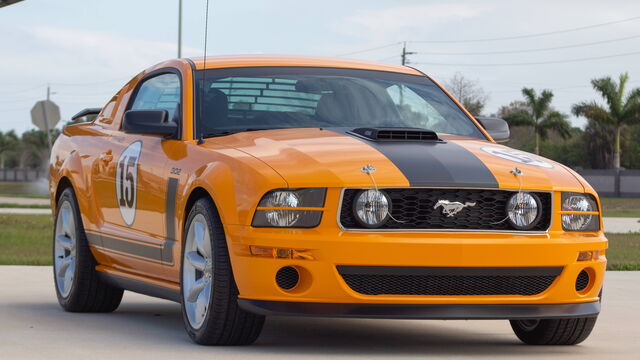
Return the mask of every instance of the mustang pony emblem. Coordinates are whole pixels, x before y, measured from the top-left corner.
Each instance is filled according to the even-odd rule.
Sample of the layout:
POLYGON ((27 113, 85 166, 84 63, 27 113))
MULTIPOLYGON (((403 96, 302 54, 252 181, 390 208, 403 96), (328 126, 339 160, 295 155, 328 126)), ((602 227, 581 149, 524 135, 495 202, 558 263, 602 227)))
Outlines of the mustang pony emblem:
POLYGON ((438 207, 442 207, 442 213, 448 217, 452 217, 462 210, 463 208, 468 207, 472 207, 476 205, 476 202, 468 202, 464 203, 458 202, 452 202, 448 200, 440 200, 434 205, 434 209, 437 209, 438 207))

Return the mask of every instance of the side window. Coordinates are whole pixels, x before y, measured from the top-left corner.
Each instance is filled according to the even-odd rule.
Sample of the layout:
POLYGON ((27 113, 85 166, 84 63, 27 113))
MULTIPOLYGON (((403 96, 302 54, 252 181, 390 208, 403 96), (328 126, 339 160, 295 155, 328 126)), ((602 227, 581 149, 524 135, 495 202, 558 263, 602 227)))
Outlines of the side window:
POLYGON ((168 117, 169 121, 173 121, 176 111, 179 108, 181 91, 179 78, 176 74, 168 73, 153 77, 145 81, 140 87, 132 104, 131 109, 145 109, 143 110, 160 109, 167 110, 169 115, 168 117))

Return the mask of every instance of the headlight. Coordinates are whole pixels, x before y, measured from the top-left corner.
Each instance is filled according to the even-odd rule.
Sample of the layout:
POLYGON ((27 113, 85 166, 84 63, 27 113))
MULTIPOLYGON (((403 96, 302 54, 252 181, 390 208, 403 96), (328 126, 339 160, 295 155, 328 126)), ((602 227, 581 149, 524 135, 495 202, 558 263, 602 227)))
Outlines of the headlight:
POLYGON ((587 232, 598 231, 600 227, 599 222, 598 208, 594 197, 590 194, 578 193, 562 193, 562 212, 571 212, 570 214, 562 213, 562 226, 565 231, 580 231, 587 232), (580 214, 586 212, 591 212, 591 214, 580 214))
POLYGON ((326 189, 322 188, 306 188, 304 189, 280 189, 271 191, 263 196, 259 203, 252 222, 252 226, 257 227, 285 227, 308 228, 317 226, 320 222, 322 215, 322 208, 324 204, 326 189), (297 208, 318 208, 318 210, 296 209, 297 208))
POLYGON ((389 216, 390 210, 390 200, 384 192, 376 190, 364 190, 357 195, 354 202, 354 213, 356 218, 363 226, 371 228, 379 227, 384 224, 389 216))
POLYGON ((536 195, 523 192, 518 192, 511 196, 507 203, 507 207, 506 209, 509 221, 517 230, 527 230, 533 228, 539 221, 541 217, 541 210, 540 201, 536 195))

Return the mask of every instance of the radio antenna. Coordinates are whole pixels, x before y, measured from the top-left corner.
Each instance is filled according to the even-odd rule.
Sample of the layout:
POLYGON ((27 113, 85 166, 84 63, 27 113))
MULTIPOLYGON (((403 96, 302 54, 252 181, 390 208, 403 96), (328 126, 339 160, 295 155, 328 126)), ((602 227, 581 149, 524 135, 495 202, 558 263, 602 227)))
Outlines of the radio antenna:
POLYGON ((205 0, 206 4, 205 14, 204 51, 203 68, 203 72, 201 88, 201 95, 199 103, 199 113, 200 113, 198 125, 199 137, 197 144, 199 145, 204 142, 203 137, 204 136, 203 131, 204 114, 203 113, 203 103, 205 100, 205 94, 206 76, 207 70, 206 66, 207 56, 208 24, 209 4, 209 0, 205 0))

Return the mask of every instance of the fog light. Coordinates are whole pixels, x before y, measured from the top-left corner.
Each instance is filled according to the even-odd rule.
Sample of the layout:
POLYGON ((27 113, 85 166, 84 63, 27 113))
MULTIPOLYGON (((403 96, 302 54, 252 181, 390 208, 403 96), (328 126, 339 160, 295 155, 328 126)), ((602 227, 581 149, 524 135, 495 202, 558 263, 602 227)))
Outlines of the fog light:
POLYGON ((390 210, 390 200, 384 192, 377 190, 365 190, 358 194, 354 202, 354 213, 357 220, 365 227, 374 228, 382 226, 385 223, 389 216, 390 210))
POLYGON ((515 194, 508 200, 506 209, 509 221, 516 229, 523 230, 527 230, 533 228, 538 222, 541 216, 540 206, 540 202, 536 195, 523 192, 519 192, 515 194))

